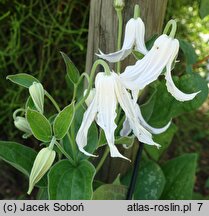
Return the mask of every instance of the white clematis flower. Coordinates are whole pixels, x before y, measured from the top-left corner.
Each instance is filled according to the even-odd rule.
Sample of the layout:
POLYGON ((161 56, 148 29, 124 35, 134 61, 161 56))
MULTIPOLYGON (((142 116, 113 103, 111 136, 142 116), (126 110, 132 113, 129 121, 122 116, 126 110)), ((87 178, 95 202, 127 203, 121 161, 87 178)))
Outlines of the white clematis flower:
POLYGON ((130 126, 138 140, 144 143, 151 145, 156 145, 157 147, 161 146, 152 140, 152 136, 150 132, 145 129, 139 122, 137 119, 137 115, 135 110, 133 101, 129 92, 125 89, 120 80, 119 76, 113 71, 109 76, 102 72, 97 74, 95 82, 95 94, 93 99, 84 114, 82 123, 76 137, 77 144, 80 151, 89 156, 95 156, 83 150, 87 143, 87 136, 89 128, 93 121, 96 119, 97 124, 103 129, 110 149, 110 153, 112 157, 119 157, 127 159, 118 151, 114 144, 114 132, 117 126, 115 123, 117 105, 118 101, 125 114, 128 119, 130 126))
POLYGON ((125 30, 125 35, 123 44, 122 49, 116 52, 108 54, 105 54, 100 51, 100 54, 97 54, 97 56, 110 62, 117 62, 122 60, 126 58, 132 51, 133 47, 135 47, 135 50, 145 55, 148 52, 145 45, 144 39, 145 31, 145 27, 143 22, 140 17, 136 18, 137 19, 132 18, 127 22, 125 30))
POLYGON ((172 64, 175 60, 177 56, 179 48, 179 42, 178 40, 163 34, 156 39, 152 48, 142 59, 137 61, 135 65, 131 66, 128 66, 125 70, 120 76, 125 87, 135 92, 137 92, 142 89, 149 84, 157 79, 162 72, 165 67, 166 67, 165 77, 166 81, 167 90, 171 93, 173 97, 180 101, 185 101, 192 100, 199 92, 188 94, 184 93, 177 88, 174 83, 171 76, 172 64))
MULTIPOLYGON (((161 128, 155 128, 149 125, 145 120, 142 115, 139 105, 136 103, 134 104, 135 108, 135 109, 139 123, 145 128, 153 134, 160 134, 166 131, 169 127, 171 123, 171 121, 168 122, 168 124, 161 128)), ((123 127, 121 131, 120 130, 120 135, 123 136, 128 136, 131 132, 132 130, 130 126, 128 118, 126 118, 123 124, 123 127)))

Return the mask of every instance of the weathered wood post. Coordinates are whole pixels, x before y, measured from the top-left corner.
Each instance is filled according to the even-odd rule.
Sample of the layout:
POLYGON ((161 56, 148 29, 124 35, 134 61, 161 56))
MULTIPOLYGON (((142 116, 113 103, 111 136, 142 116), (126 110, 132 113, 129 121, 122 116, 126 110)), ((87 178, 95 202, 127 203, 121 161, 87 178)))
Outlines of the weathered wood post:
MULTIPOLYGON (((117 41, 117 17, 116 12, 113 6, 113 0, 91 0, 90 7, 89 33, 88 36, 88 45, 86 61, 86 72, 89 72, 91 68, 94 61, 98 58, 94 53, 98 53, 98 48, 102 50, 105 53, 113 52, 116 51, 117 41)), ((125 0, 125 7, 123 11, 123 21, 124 26, 129 19, 133 17, 134 5, 139 3, 140 7, 142 20, 144 21, 146 30, 146 39, 157 33, 161 33, 165 13, 167 4, 167 0, 125 0)), ((118 172, 122 173, 129 167, 130 163, 125 161, 121 159, 110 159, 108 158, 99 175, 105 181, 111 181, 114 179, 118 172), (117 169, 117 173, 113 171, 117 169)), ((133 64, 133 57, 128 57, 122 64, 122 72, 124 67, 128 64, 133 64)), ((133 150, 125 153, 134 159, 134 154, 136 151, 136 149, 131 149, 133 150)), ((111 65, 113 69, 115 65, 111 65)))

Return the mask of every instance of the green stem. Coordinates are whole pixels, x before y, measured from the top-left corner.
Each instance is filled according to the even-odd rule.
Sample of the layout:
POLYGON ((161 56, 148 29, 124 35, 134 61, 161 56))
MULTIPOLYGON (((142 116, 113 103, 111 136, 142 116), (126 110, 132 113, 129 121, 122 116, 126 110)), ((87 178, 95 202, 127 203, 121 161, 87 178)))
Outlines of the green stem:
POLYGON ((52 103, 58 112, 62 111, 61 110, 59 107, 59 105, 57 103, 50 94, 46 91, 45 90, 45 94, 52 103))
POLYGON ((75 162, 71 157, 64 149, 61 145, 59 145, 61 144, 56 141, 55 143, 58 148, 63 154, 63 156, 64 154, 66 158, 70 161, 73 166, 76 166, 76 163, 75 162))
MULTIPOLYGON (((116 9, 118 20, 118 31, 117 46, 117 47, 118 52, 121 48, 122 34, 123 17, 122 19, 122 9, 116 9)), ((117 73, 119 74, 121 70, 121 62, 119 62, 121 61, 117 62, 117 73)))
POLYGON ((89 84, 89 77, 87 73, 82 73, 77 83, 75 84, 74 85, 73 99, 72 100, 73 102, 76 98, 77 90, 79 85, 84 77, 87 79, 87 80, 89 84))
POLYGON ((104 60, 100 59, 96 60, 98 61, 95 61, 92 67, 90 74, 89 83, 87 91, 84 97, 77 103, 75 107, 75 111, 84 103, 87 98, 89 94, 91 89, 92 89, 93 81, 97 66, 100 65, 102 65, 106 74, 106 75, 110 75, 110 73, 111 73, 108 65, 104 60))
MULTIPOLYGON (((69 132, 67 132, 67 134, 71 147, 73 154, 75 160, 76 157, 76 146, 75 141, 71 139, 69 132)), ((58 112, 62 111, 61 110, 58 104, 57 103, 50 94, 46 91, 45 90, 45 94, 49 99, 55 107, 58 112)))
POLYGON ((171 31, 169 35, 169 37, 170 37, 174 38, 176 33, 177 28, 177 24, 175 20, 172 20, 168 21, 168 22, 165 27, 163 33, 163 34, 167 34, 170 27, 172 27, 171 31))
POLYGON ((13 118, 15 121, 17 113, 20 112, 25 112, 25 109, 21 108, 20 108, 16 110, 15 110, 13 114, 13 118))
POLYGON ((96 173, 98 173, 98 172, 101 168, 109 152, 109 148, 110 147, 106 146, 105 150, 101 159, 98 164, 96 168, 96 173))
POLYGON ((51 149, 52 150, 56 141, 56 138, 53 136, 51 141, 49 145, 49 149, 51 149))
POLYGON ((138 19, 136 18, 140 17, 140 8, 138 4, 136 4, 134 8, 134 19, 138 19))

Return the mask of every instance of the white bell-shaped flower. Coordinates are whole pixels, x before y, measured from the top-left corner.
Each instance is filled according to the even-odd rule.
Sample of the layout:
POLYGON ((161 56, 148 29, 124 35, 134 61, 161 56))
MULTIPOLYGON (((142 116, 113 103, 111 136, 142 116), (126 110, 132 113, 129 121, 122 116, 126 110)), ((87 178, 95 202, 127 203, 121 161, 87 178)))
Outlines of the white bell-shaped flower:
POLYGON ((117 62, 122 60, 126 58, 132 51, 133 47, 135 47, 135 50, 145 55, 148 52, 145 45, 144 39, 145 31, 145 27, 143 21, 139 17, 137 18, 132 18, 127 22, 125 30, 124 42, 123 43, 122 49, 116 52, 108 54, 105 54, 100 51, 100 54, 97 54, 97 56, 110 62, 117 62))
POLYGON ((128 66, 125 70, 120 76, 121 79, 126 88, 131 90, 135 92, 135 93, 142 89, 149 84, 156 80, 162 72, 165 67, 166 69, 165 76, 167 89, 177 100, 182 101, 186 101, 191 100, 200 92, 190 93, 192 94, 187 94, 179 90, 175 85, 173 81, 171 76, 172 64, 175 60, 177 56, 179 49, 179 41, 165 34, 163 34, 156 39, 152 48, 142 59, 137 61, 135 65, 131 66, 128 66))
POLYGON ((80 151, 89 156, 95 156, 83 150, 87 143, 87 136, 89 128, 94 120, 96 119, 97 124, 103 129, 110 149, 110 153, 112 157, 119 157, 127 159, 122 155, 120 153, 114 144, 114 132, 117 126, 115 123, 117 105, 118 101, 123 110, 129 122, 130 126, 138 140, 144 143, 151 145, 156 145, 157 147, 161 146, 152 140, 152 134, 141 125, 138 120, 133 101, 129 92, 125 88, 122 84, 118 75, 112 72, 109 76, 102 72, 97 74, 95 82, 95 94, 93 99, 84 114, 82 123, 76 137, 77 144, 80 151))

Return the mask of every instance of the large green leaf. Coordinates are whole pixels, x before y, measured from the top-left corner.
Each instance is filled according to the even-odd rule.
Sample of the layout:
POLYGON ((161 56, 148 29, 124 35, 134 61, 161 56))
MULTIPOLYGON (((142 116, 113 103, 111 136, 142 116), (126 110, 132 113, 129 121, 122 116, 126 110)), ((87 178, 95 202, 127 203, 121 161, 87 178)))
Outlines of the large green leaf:
MULTIPOLYGON (((0 141, 0 158, 24 174, 28 177, 29 177, 33 164, 34 161, 37 154, 34 150, 30 148, 15 142, 5 141, 0 141)), ((43 178, 37 185, 42 187, 46 185, 46 178, 43 178)))
MULTIPOLYGON (((159 199, 163 191, 165 184, 165 177, 159 165, 153 161, 149 160, 147 161, 142 161, 138 171, 137 181, 135 189, 133 198, 135 199, 144 200, 155 200, 159 199)), ((132 176, 132 171, 130 170, 122 179, 122 183, 123 183, 128 186, 130 184, 131 174, 132 176)))
POLYGON ((8 79, 14 83, 24 87, 29 88, 33 83, 34 82, 39 82, 36 78, 31 75, 23 73, 18 73, 20 74, 12 75, 8 75, 7 78, 8 79))
POLYGON ((27 176, 29 176, 32 166, 36 156, 36 152, 32 149, 30 148, 15 142, 5 141, 0 141, 0 158, 2 159, 14 167, 27 176))
POLYGON ((197 154, 192 153, 190 154, 185 154, 181 156, 171 160, 166 163, 162 168, 166 178, 166 183, 161 199, 170 200, 181 200, 192 199, 193 190, 195 178, 195 174, 197 162, 197 154))
POLYGON ((71 81, 72 83, 76 84, 78 82, 79 78, 80 74, 79 76, 79 72, 78 70, 74 64, 70 59, 65 53, 61 52, 61 54, 65 62, 66 66, 67 73, 68 77, 71 81))
POLYGON ((72 103, 64 108, 56 117, 54 121, 53 127, 54 131, 54 134, 57 139, 61 139, 65 136, 68 131, 74 117, 74 103, 72 103))
POLYGON ((127 187, 123 185, 110 184, 106 184, 101 186, 96 189, 93 195, 93 199, 96 200, 125 200, 127 192, 127 187))
MULTIPOLYGON (((149 123, 156 127, 161 127, 173 118, 185 112, 189 112, 198 108, 199 108, 206 99, 208 94, 208 89, 206 81, 197 74, 193 73, 194 74, 187 74, 179 78, 177 77, 173 77, 176 84, 179 89, 186 93, 191 93, 201 91, 193 100, 184 102, 177 101, 167 90, 164 80, 160 81, 156 81, 153 85, 155 89, 156 87, 154 95, 150 101, 143 107, 142 111, 143 117, 145 108, 149 110, 151 106, 152 113, 149 119, 149 123), (153 99, 154 101, 154 107, 153 104, 153 99)), ((145 118, 146 120, 146 115, 145 118)))
POLYGON ((201 19, 202 19, 208 15, 209 15, 209 0, 200 0, 200 6, 199 11, 201 19))
POLYGON ((159 160, 161 156, 167 149, 171 143, 173 137, 177 130, 177 127, 173 124, 171 124, 171 125, 164 133, 156 135, 153 136, 154 140, 162 146, 158 149, 154 147, 149 145, 145 145, 146 152, 150 155, 152 159, 157 160, 159 160))
POLYGON ((92 184, 95 173, 95 169, 93 165, 89 162, 85 160, 80 161, 78 165, 75 167, 67 160, 62 160, 54 165, 51 169, 48 175, 49 189, 49 195, 50 199, 59 200, 78 200, 91 199, 93 194, 92 184))
POLYGON ((27 112, 27 119, 31 128, 33 135, 39 140, 43 142, 50 142, 52 138, 52 131, 51 126, 49 122, 44 115, 43 115, 37 111, 30 109, 28 109, 27 112))

